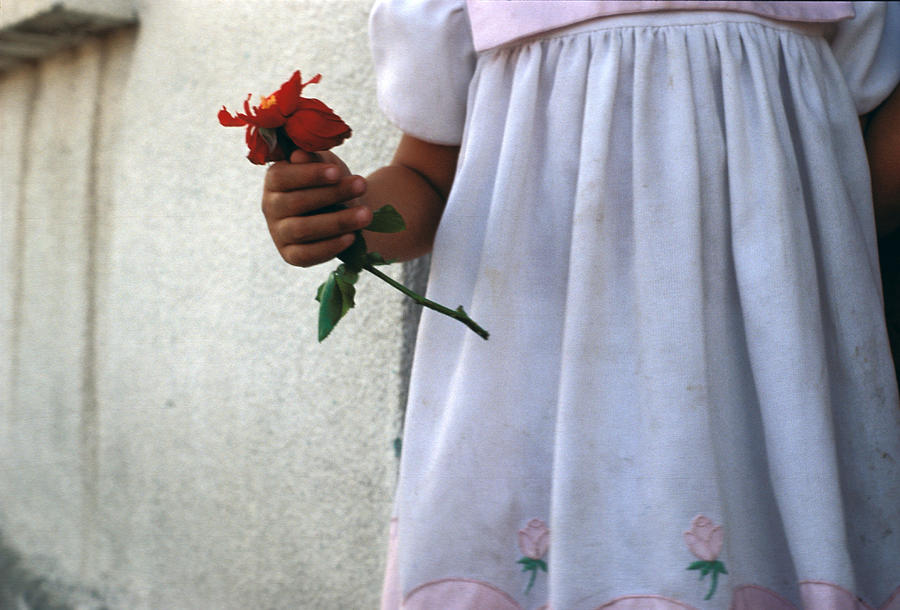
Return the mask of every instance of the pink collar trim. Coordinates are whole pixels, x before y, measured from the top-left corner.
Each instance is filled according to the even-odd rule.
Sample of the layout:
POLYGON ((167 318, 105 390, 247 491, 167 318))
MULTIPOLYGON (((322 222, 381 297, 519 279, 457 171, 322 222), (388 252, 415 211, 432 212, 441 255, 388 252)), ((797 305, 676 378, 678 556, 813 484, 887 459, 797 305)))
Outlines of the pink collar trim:
POLYGON ((743 12, 779 20, 797 22, 833 22, 851 18, 855 15, 852 2, 832 1, 735 1, 701 0, 688 1, 654 0, 621 1, 577 0, 467 0, 468 9, 476 51, 481 51, 503 45, 513 41, 595 18, 622 14, 678 10, 719 10, 743 12))

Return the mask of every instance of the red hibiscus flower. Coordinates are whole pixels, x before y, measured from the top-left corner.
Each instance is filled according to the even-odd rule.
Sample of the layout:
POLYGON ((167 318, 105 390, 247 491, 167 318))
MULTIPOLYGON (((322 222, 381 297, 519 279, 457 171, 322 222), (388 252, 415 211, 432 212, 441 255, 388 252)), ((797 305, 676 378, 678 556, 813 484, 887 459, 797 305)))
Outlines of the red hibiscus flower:
POLYGON ((250 94, 244 102, 244 112, 232 114, 223 106, 217 117, 222 126, 247 126, 245 138, 249 149, 248 159, 253 163, 258 164, 287 159, 296 148, 309 152, 327 150, 340 144, 352 134, 351 129, 334 112, 318 99, 301 97, 304 86, 320 82, 321 75, 317 75, 304 84, 299 71, 295 71, 289 80, 282 85, 278 91, 264 98, 259 106, 249 107, 250 94))

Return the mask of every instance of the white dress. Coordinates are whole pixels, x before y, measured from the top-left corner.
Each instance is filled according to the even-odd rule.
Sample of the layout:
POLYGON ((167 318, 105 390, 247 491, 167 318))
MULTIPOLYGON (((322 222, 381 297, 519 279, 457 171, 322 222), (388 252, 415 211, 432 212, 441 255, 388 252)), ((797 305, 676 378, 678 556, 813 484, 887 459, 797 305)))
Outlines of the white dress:
POLYGON ((684 11, 607 16, 476 53, 462 0, 393 0, 376 2, 371 24, 381 106, 399 128, 424 140, 462 146, 458 170, 436 240, 427 292, 433 300, 464 308, 492 334, 487 342, 451 319, 424 311, 415 352, 384 604, 389 610, 640 609, 850 610, 900 608, 900 403, 884 324, 868 174, 857 115, 872 110, 900 81, 900 22, 879 3, 856 6, 856 18, 833 25, 789 23, 739 12, 684 11))

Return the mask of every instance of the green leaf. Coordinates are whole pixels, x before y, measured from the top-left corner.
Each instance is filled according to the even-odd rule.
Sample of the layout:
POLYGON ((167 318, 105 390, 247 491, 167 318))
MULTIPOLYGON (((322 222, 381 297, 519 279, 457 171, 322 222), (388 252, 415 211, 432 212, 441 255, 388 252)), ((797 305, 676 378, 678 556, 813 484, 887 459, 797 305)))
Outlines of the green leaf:
POLYGON ((523 565, 523 571, 535 571, 539 569, 542 571, 547 572, 548 570, 546 562, 540 559, 536 559, 528 557, 524 557, 516 562, 523 565))
POLYGON ((355 284, 359 277, 359 271, 352 271, 346 267, 348 266, 342 264, 337 268, 336 272, 338 276, 341 280, 346 282, 350 284, 355 284))
POLYGON ((326 338, 344 315, 355 306, 355 288, 353 284, 357 281, 359 276, 358 272, 349 269, 347 265, 342 264, 328 276, 328 280, 318 287, 316 300, 320 302, 318 324, 318 334, 320 342, 326 338))
POLYGON ((350 271, 359 272, 365 264, 366 260, 366 243, 361 233, 357 232, 354 242, 346 249, 337 255, 337 258, 343 262, 350 271))
POLYGON ((344 279, 342 275, 336 274, 336 282, 341 298, 341 317, 343 317, 349 310, 355 306, 354 298, 355 294, 355 288, 352 283, 344 279))
POLYGON ((366 228, 366 230, 382 233, 393 233, 401 231, 406 228, 405 221, 397 210, 390 205, 386 205, 373 212, 373 220, 366 228))
POLYGON ((688 570, 696 570, 705 568, 708 562, 700 560, 701 561, 696 561, 691 564, 690 565, 687 569, 688 570))
POLYGON ((318 321, 318 341, 321 342, 328 336, 345 312, 343 306, 343 298, 340 290, 337 284, 336 273, 332 272, 324 284, 320 287, 318 299, 320 303, 318 321))

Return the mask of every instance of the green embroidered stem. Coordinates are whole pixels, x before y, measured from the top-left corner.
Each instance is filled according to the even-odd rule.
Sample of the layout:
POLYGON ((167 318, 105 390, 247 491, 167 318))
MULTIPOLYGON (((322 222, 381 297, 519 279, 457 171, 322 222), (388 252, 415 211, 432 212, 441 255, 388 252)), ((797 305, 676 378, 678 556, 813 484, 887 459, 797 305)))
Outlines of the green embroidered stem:
POLYGON ((426 307, 462 322, 482 338, 487 340, 489 336, 488 332, 471 319, 461 306, 454 310, 439 304, 424 297, 406 287, 378 269, 370 263, 365 263, 362 268, 378 277, 413 300, 418 304, 426 307))
POLYGON ((528 595, 536 579, 537 573, 537 569, 532 569, 530 578, 524 592, 525 595, 528 595))
POLYGON ((543 560, 526 557, 524 557, 516 562, 523 565, 523 572, 531 571, 531 576, 523 594, 528 595, 535 582, 539 568, 542 571, 547 572, 547 565, 543 560))
POLYGON ((711 587, 708 593, 704 598, 704 600, 708 600, 712 598, 717 588, 718 572, 713 571, 711 577, 711 587))
POLYGON ((723 563, 717 560, 711 561, 697 561, 692 563, 687 570, 700 570, 700 580, 702 581, 705 576, 711 574, 711 586, 709 591, 703 599, 707 601, 711 599, 715 593, 717 589, 719 573, 727 575, 727 571, 723 563))

